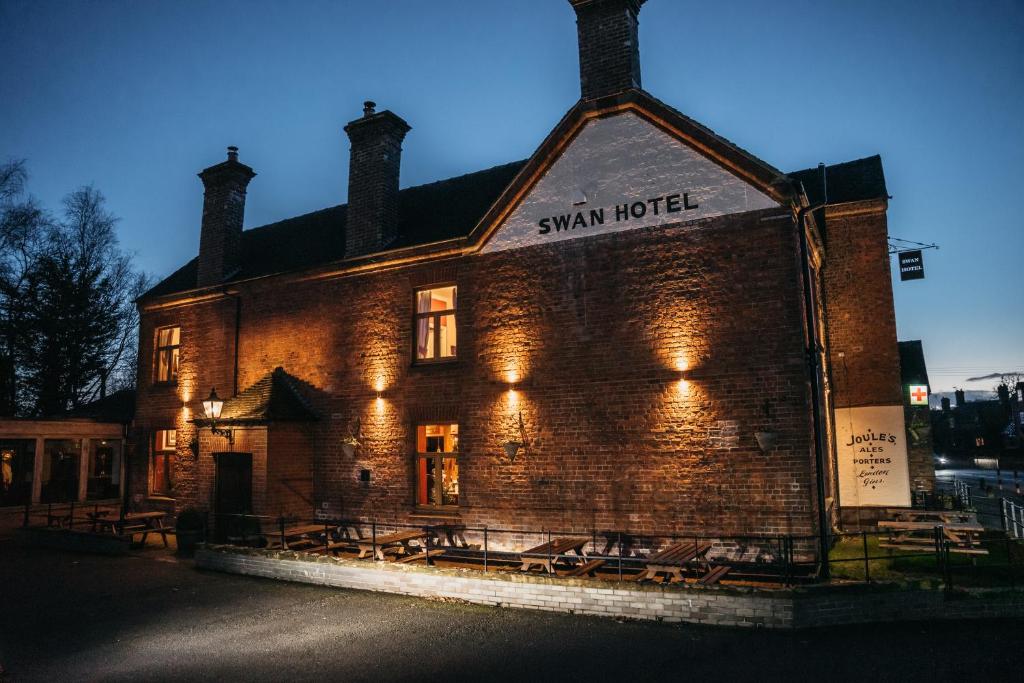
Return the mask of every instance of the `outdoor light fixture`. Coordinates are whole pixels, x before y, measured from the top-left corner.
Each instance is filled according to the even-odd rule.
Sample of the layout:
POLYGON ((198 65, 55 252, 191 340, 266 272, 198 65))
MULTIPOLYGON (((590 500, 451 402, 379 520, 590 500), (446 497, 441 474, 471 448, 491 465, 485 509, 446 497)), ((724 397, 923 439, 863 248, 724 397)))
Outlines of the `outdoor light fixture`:
POLYGON ((525 448, 528 444, 525 430, 525 426, 522 415, 522 411, 518 412, 518 429, 521 440, 513 440, 505 441, 502 446, 510 462, 514 462, 520 448, 525 448))
POLYGON ((343 452, 346 457, 354 457, 357 448, 361 445, 359 439, 361 432, 361 421, 358 417, 348 425, 348 434, 343 438, 341 443, 343 452))
POLYGON ((773 450, 778 440, 778 435, 776 432, 760 431, 754 432, 754 435, 759 448, 763 454, 766 454, 773 450))
POLYGON ((226 438, 229 444, 233 444, 233 431, 230 429, 218 429, 215 422, 220 418, 223 409, 224 401, 218 397, 214 388, 212 388, 209 397, 202 402, 205 417, 211 421, 210 428, 212 433, 226 438))

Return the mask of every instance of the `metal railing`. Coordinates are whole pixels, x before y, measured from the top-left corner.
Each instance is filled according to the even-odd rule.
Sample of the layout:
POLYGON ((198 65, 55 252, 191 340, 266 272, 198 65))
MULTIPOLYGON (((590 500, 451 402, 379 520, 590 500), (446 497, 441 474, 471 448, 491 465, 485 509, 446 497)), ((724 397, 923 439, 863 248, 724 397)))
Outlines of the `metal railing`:
MULTIPOLYGON (((757 585, 791 586, 816 582, 823 576, 821 559, 816 557, 817 535, 767 535, 763 536, 689 535, 661 532, 614 530, 511 529, 499 527, 452 524, 423 525, 368 519, 315 519, 245 515, 215 515, 207 525, 213 542, 335 555, 353 551, 360 543, 374 559, 384 555, 381 539, 398 531, 419 530, 425 533, 414 552, 425 565, 449 564, 489 571, 515 571, 523 561, 525 551, 548 544, 539 556, 551 565, 561 562, 566 568, 594 560, 602 561, 597 572, 602 579, 625 581, 643 575, 651 557, 673 544, 693 545, 695 557, 679 568, 688 579, 699 580, 714 566, 729 565, 726 581, 757 585), (576 552, 552 553, 550 543, 565 537, 583 541, 576 552), (290 540, 288 529, 297 525, 317 526, 317 533, 309 533, 300 547, 290 540), (444 549, 437 557, 428 551, 444 549), (711 546, 705 553, 699 552, 706 544, 711 546)), ((833 553, 824 561, 838 581, 865 583, 906 578, 929 580, 951 592, 954 584, 1016 586, 1019 565, 1024 564, 1024 546, 1009 537, 979 540, 973 550, 989 552, 979 561, 976 555, 965 556, 937 524, 919 549, 884 549, 884 540, 892 538, 889 530, 831 534, 833 553)), ((1017 505, 1015 513, 1020 532, 1024 535, 1024 510, 1017 505)))
POLYGON ((1005 497, 1001 499, 1001 504, 1003 527, 1009 537, 1015 539, 1020 540, 1024 539, 1024 507, 1005 497))

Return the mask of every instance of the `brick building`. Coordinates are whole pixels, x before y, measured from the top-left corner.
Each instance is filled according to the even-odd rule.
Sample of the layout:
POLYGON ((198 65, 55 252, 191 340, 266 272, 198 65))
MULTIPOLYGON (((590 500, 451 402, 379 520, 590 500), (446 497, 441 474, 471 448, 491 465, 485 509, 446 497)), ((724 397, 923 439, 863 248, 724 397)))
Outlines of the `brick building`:
MULTIPOLYGON (((344 128, 352 144, 348 203, 243 232, 245 194, 255 174, 230 147, 227 160, 199 173, 205 188, 199 255, 141 297, 139 392, 131 489, 136 503, 267 514, 369 516, 403 522, 458 519, 467 524, 525 528, 588 528, 714 534, 812 533, 837 522, 838 479, 845 467, 834 418, 840 413, 860 435, 859 409, 891 409, 903 414, 886 234, 887 195, 879 157, 785 174, 641 90, 637 25, 641 0, 570 0, 577 14, 582 96, 528 159, 418 187, 399 189, 401 145, 411 127, 399 116, 366 103, 363 114, 344 128), (216 426, 205 419, 202 403, 213 387, 227 400, 216 426)), ((896 482, 909 502, 905 442, 899 433, 903 472, 896 482)))

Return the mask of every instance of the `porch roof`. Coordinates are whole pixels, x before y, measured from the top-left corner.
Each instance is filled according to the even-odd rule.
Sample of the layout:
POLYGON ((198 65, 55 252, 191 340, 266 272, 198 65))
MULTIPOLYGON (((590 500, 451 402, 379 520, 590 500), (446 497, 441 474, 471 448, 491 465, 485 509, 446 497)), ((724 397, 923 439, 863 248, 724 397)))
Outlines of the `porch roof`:
MULTIPOLYGON (((307 403, 298 390, 299 380, 286 372, 282 367, 278 367, 236 396, 225 400, 219 423, 262 423, 280 421, 315 421, 320 418, 307 403)), ((196 422, 209 422, 206 420, 196 420, 196 422)))

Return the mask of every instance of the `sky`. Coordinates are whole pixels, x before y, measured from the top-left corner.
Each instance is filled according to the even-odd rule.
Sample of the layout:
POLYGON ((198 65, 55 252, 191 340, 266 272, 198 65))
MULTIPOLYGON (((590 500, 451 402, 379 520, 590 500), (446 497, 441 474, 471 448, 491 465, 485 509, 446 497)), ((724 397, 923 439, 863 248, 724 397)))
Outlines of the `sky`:
MULTIPOLYGON (((412 124, 401 159, 403 188, 528 157, 580 95, 574 13, 566 0, 477 1, 449 0, 246 2, 177 0, 0 0, 0 160, 27 159, 32 194, 56 210, 63 195, 86 183, 99 188, 118 217, 121 244, 155 278, 166 276, 197 254, 203 189, 195 173, 224 159, 229 144, 259 173, 248 189, 245 224, 247 229, 346 201, 348 144, 342 129, 370 98, 412 124)), ((1024 228, 1016 203, 1024 188, 1024 3, 1020 0, 792 2, 649 0, 639 15, 643 88, 784 172, 881 153, 889 189, 889 235, 941 246, 925 252, 926 280, 893 283, 899 339, 923 339, 933 390, 992 388, 993 381, 965 383, 969 376, 1024 369, 1024 316, 1021 311, 1024 228)))

